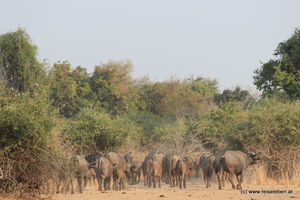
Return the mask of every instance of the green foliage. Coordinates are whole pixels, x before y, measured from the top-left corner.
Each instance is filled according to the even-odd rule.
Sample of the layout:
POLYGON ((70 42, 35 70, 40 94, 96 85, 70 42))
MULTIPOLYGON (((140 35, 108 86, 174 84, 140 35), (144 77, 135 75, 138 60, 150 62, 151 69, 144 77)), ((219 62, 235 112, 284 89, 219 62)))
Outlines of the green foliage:
POLYGON ((94 104, 94 98, 93 93, 89 84, 89 76, 85 69, 79 66, 71 72, 71 66, 69 62, 65 61, 62 63, 55 63, 52 70, 49 75, 52 79, 51 84, 51 89, 50 98, 52 99, 53 105, 59 109, 61 115, 68 118, 74 116, 79 113, 82 108, 87 107, 92 107, 94 104))
POLYGON ((0 131, 1 135, 0 140, 0 146, 2 149, 6 147, 12 148, 29 148, 33 146, 44 147, 44 145, 48 143, 48 141, 51 137, 50 131, 51 131, 55 124, 53 122, 52 115, 49 108, 49 105, 44 97, 38 94, 34 95, 32 99, 28 93, 18 94, 20 93, 16 93, 12 96, 9 95, 5 96, 1 96, 0 102, 0 131))
POLYGON ((288 102, 279 102, 277 98, 271 98, 269 99, 262 99, 257 106, 254 107, 249 114, 249 118, 245 127, 245 124, 243 128, 240 132, 240 140, 245 146, 250 145, 255 146, 256 149, 261 148, 270 148, 272 152, 279 151, 279 153, 283 149, 287 150, 300 144, 300 102, 296 102, 292 103, 288 102))
POLYGON ((240 102, 244 104, 246 109, 250 104, 255 102, 255 100, 247 90, 241 90, 241 88, 239 87, 237 87, 233 90, 228 90, 230 89, 225 90, 220 94, 216 94, 214 98, 215 103, 219 106, 228 102, 240 102))
POLYGON ((283 91, 292 98, 300 98, 300 29, 296 29, 293 35, 286 41, 280 43, 275 51, 274 55, 280 57, 276 60, 271 60, 261 66, 261 68, 255 71, 254 82, 257 88, 265 93, 275 93, 283 91))
POLYGON ((185 119, 183 118, 179 119, 178 118, 175 122, 169 123, 162 123, 161 125, 154 128, 154 134, 152 135, 151 136, 152 141, 155 143, 174 143, 183 142, 187 127, 185 123, 185 119))
POLYGON ((291 102, 281 102, 276 98, 267 98, 259 100, 259 102, 250 108, 245 110, 241 103, 233 102, 226 103, 221 106, 220 109, 213 110, 204 116, 202 119, 190 124, 188 133, 196 135, 204 144, 207 148, 216 150, 229 149, 246 149, 250 147, 256 149, 256 150, 261 149, 262 151, 267 148, 272 152, 281 151, 283 148, 287 150, 290 148, 296 147, 300 142, 299 137, 300 139, 300 106, 299 102, 289 103, 291 102))
POLYGON ((141 127, 140 141, 141 145, 144 145, 156 142, 158 142, 160 138, 160 136, 156 137, 156 133, 157 134, 155 129, 158 127, 160 127, 164 124, 166 124, 170 121, 169 119, 160 117, 149 112, 140 112, 136 113, 131 113, 129 116, 129 118, 141 127))
POLYGON ((206 114, 204 117, 197 121, 196 121, 190 125, 188 133, 191 134, 197 135, 197 136, 206 148, 211 149, 215 151, 223 149, 242 149, 241 142, 235 139, 237 135, 236 131, 237 129, 237 125, 243 123, 247 120, 247 112, 243 108, 243 104, 236 102, 230 102, 222 105, 219 109, 215 109, 206 114))
POLYGON ((21 92, 22 92, 34 89, 34 87, 42 83, 45 76, 44 68, 42 64, 38 62, 37 58, 37 47, 31 43, 29 35, 22 29, 19 29, 15 32, 11 32, 1 35, 0 36, 0 80, 5 81, 9 87, 13 88, 21 92))
POLYGON ((106 111, 113 115, 123 114, 128 112, 132 107, 132 102, 132 97, 131 82, 131 78, 130 74, 132 70, 132 65, 129 61, 123 62, 115 62, 111 61, 106 64, 100 65, 101 66, 96 66, 93 74, 90 78, 90 85, 97 98, 98 102, 100 102, 101 106, 106 109, 106 111))
POLYGON ((197 78, 196 80, 191 79, 191 80, 180 81, 178 80, 172 80, 164 82, 151 84, 145 84, 139 91, 140 97, 142 101, 146 102, 147 107, 146 108, 147 111, 162 117, 165 116, 175 119, 190 115, 195 116, 200 116, 206 112, 211 106, 212 102, 212 98, 216 92, 216 82, 208 79, 201 78, 197 78))
POLYGON ((135 143, 138 141, 133 141, 139 139, 140 130, 138 126, 132 121, 125 117, 118 117, 112 120, 108 113, 102 112, 98 112, 93 109, 82 109, 70 122, 69 128, 64 132, 81 150, 83 152, 88 153, 86 152, 102 151, 115 148, 122 145, 129 141, 135 143))

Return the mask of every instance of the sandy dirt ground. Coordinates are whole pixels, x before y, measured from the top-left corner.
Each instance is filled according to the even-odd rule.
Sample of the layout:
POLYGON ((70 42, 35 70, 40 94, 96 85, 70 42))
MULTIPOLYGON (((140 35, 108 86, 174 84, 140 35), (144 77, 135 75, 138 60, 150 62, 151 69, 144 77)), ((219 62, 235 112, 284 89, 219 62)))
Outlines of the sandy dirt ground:
POLYGON ((126 199, 135 200, 153 200, 157 199, 161 200, 168 199, 180 200, 184 199, 193 200, 206 200, 210 199, 219 200, 223 200, 227 199, 232 200, 241 200, 239 199, 256 200, 267 199, 271 200, 300 199, 300 187, 287 186, 281 185, 267 185, 261 186, 247 185, 243 185, 243 192, 248 194, 241 194, 240 190, 232 190, 229 181, 223 190, 218 190, 217 182, 214 181, 211 188, 206 189, 203 181, 198 178, 193 178, 187 182, 187 189, 171 188, 167 185, 163 183, 161 188, 147 188, 143 186, 143 180, 141 180, 141 183, 137 185, 127 185, 127 189, 120 191, 110 191, 102 192, 97 190, 97 186, 90 186, 89 184, 83 194, 75 193, 77 194, 57 194, 52 197, 52 199, 59 200, 81 200, 85 199, 90 200, 97 200, 101 199, 108 200, 122 200, 126 199), (260 191, 265 190, 272 191, 276 190, 280 190, 288 192, 290 189, 293 193, 289 194, 249 194, 250 190, 255 190, 260 191))

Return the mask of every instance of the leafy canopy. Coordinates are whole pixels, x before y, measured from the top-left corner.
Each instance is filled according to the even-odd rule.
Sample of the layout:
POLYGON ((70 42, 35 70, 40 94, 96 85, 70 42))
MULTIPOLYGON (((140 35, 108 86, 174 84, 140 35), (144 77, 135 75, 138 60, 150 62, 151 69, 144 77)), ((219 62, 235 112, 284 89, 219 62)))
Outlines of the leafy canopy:
POLYGON ((38 62, 37 58, 37 46, 33 45, 28 34, 23 30, 19 28, 16 32, 11 32, 4 34, 0 35, 0 80, 6 81, 7 85, 12 88, 17 90, 20 92, 24 92, 34 88, 36 86, 41 82, 42 82, 45 76, 45 71, 42 64, 38 62))
POLYGON ((254 79, 254 83, 259 90, 263 91, 264 94, 282 92, 286 93, 289 97, 294 98, 300 98, 300 29, 296 29, 293 35, 287 40, 280 43, 275 51, 274 55, 278 57, 278 59, 270 59, 267 63, 263 63, 261 67, 255 71, 254 79))

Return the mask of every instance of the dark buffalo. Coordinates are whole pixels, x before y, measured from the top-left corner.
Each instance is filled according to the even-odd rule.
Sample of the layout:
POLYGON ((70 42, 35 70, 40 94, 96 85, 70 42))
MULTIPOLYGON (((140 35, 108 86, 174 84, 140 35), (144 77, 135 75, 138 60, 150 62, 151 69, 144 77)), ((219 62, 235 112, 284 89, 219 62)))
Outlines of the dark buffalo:
POLYGON ((225 172, 229 173, 229 180, 232 184, 232 188, 235 189, 235 186, 233 180, 233 176, 235 175, 237 179, 238 183, 236 187, 238 189, 242 189, 241 185, 243 181, 245 174, 246 168, 250 165, 255 164, 258 159, 258 155, 252 152, 250 153, 246 153, 239 151, 227 151, 222 154, 219 157, 216 161, 215 164, 219 185, 219 189, 222 190, 221 181, 223 179, 224 173, 225 172))
POLYGON ((201 169, 204 163, 205 163, 207 158, 211 156, 212 156, 212 154, 208 152, 204 152, 206 153, 202 153, 199 160, 199 166, 201 169))
POLYGON ((178 185, 178 183, 176 175, 176 167, 177 161, 181 158, 177 155, 169 155, 165 156, 162 163, 163 163, 164 178, 167 180, 165 181, 170 183, 170 187, 175 187, 175 183, 177 187, 178 185))
MULTIPOLYGON (((217 177, 220 172, 220 167, 219 163, 220 161, 220 157, 224 155, 224 152, 221 153, 215 156, 215 161, 214 159, 213 166, 214 170, 217 175, 217 177)), ((228 177, 228 173, 226 171, 222 171, 223 175, 222 173, 222 176, 218 177, 220 178, 221 185, 222 183, 222 187, 225 187, 225 179, 228 177)))
POLYGON ((145 187, 148 183, 148 179, 150 164, 150 159, 146 159, 148 160, 144 159, 146 160, 143 162, 141 167, 142 169, 144 180, 144 185, 145 187))
POLYGON ((204 162, 203 160, 202 166, 201 169, 202 167, 203 178, 205 182, 206 180, 206 188, 211 187, 211 183, 210 183, 212 178, 213 172, 214 171, 213 164, 215 160, 215 157, 214 156, 210 156, 206 158, 204 162))
POLYGON ((113 177, 113 169, 114 169, 113 165, 110 160, 109 160, 103 156, 102 156, 97 160, 95 168, 97 180, 98 182, 98 188, 101 192, 102 191, 106 189, 105 184, 106 182, 109 186, 110 189, 112 187, 110 187, 113 177))
POLYGON ((186 189, 186 179, 189 174, 191 170, 192 169, 188 167, 189 163, 188 165, 188 160, 186 159, 179 159, 176 164, 175 172, 176 174, 177 179, 179 183, 179 188, 181 189, 183 184, 184 189, 185 187, 186 189))
POLYGON ((93 154, 92 154, 85 157, 86 160, 89 164, 89 168, 93 168, 95 166, 96 162, 102 155, 103 154, 97 153, 93 154))

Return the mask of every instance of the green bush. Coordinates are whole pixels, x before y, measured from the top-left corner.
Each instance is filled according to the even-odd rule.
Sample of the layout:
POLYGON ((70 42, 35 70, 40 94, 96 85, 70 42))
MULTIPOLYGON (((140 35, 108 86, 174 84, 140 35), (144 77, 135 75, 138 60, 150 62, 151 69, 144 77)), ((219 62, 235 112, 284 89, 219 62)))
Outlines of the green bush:
POLYGON ((69 139, 75 143, 81 150, 81 151, 86 153, 90 152, 99 151, 103 151, 121 146, 126 144, 130 141, 136 144, 137 143, 132 141, 139 139, 140 129, 134 122, 123 116, 116 117, 115 119, 112 119, 108 113, 102 111, 98 111, 90 109, 84 109, 70 121, 69 126, 70 127, 65 130, 65 134, 69 136, 69 139))
POLYGON ((236 102, 230 102, 222 105, 220 108, 212 110, 199 120, 196 121, 190 124, 188 130, 187 134, 191 134, 196 135, 205 148, 215 151, 231 148, 232 149, 241 149, 242 147, 240 141, 236 139, 237 135, 236 131, 237 125, 246 122, 248 117, 247 112, 243 108, 243 104, 236 102))
POLYGON ((39 97, 38 95, 33 98, 32 99, 28 93, 21 94, 17 94, 13 96, 5 96, 1 98, 0 111, 0 133, 1 131, 0 145, 2 149, 6 147, 20 147, 25 148, 37 145, 38 146, 43 147, 48 141, 51 137, 50 131, 51 131, 55 124, 53 122, 51 114, 49 108, 49 106, 43 97, 39 97))

